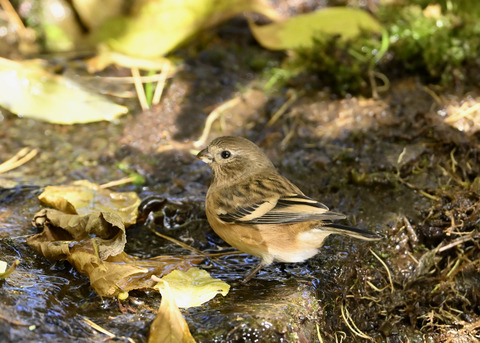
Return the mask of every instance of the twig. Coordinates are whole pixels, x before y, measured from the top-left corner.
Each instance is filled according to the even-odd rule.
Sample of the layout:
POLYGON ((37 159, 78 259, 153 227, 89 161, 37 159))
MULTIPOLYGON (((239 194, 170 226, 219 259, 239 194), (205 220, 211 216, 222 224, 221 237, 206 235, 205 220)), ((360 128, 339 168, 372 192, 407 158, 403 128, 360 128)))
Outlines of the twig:
POLYGON ((100 326, 89 319, 85 317, 83 317, 82 320, 88 325, 94 329, 108 336, 109 336, 110 339, 116 337, 116 335, 105 329, 100 326))
POLYGON ((438 249, 440 250, 437 251, 442 252, 448 250, 456 246, 464 243, 471 240, 479 236, 475 236, 469 235, 471 236, 464 236, 459 238, 444 246, 438 249))
POLYGON ((108 336, 104 341, 107 341, 114 338, 121 338, 126 340, 131 343, 135 343, 135 342, 132 338, 123 336, 117 336, 109 331, 103 328, 89 319, 85 317, 83 317, 83 321, 88 325, 94 329, 108 336))
POLYGON ((29 151, 29 148, 26 147, 22 149, 14 156, 0 165, 0 174, 16 168, 26 163, 30 160, 37 155, 38 151, 37 149, 32 149, 34 150, 29 151))
POLYGON ((144 111, 148 110, 149 108, 144 88, 140 78, 140 73, 138 68, 136 67, 132 67, 131 70, 132 75, 134 79, 134 83, 138 99, 142 109, 144 111))
POLYGON ((203 255, 201 251, 182 242, 173 238, 162 234, 152 229, 151 231, 156 235, 173 243, 176 244, 185 249, 188 250, 195 252, 196 254, 203 255))
POLYGON ((128 177, 117 180, 111 181, 107 183, 103 184, 99 186, 101 189, 105 189, 120 185, 121 185, 133 182, 136 178, 134 177, 128 177))
POLYGON ((162 95, 166 80, 168 76, 170 64, 167 62, 165 62, 161 72, 159 75, 159 77, 154 93, 152 100, 152 105, 155 105, 159 104, 162 95))
POLYGON ((0 0, 0 5, 6 13, 9 20, 13 25, 21 37, 25 37, 26 35, 26 28, 15 9, 8 0, 0 0))
POLYGON ((476 111, 480 109, 480 103, 477 103, 466 109, 462 109, 467 106, 468 106, 466 102, 465 104, 461 106, 458 112, 448 117, 444 120, 445 122, 450 124, 470 115, 476 111))
POLYGON ((30 324, 24 323, 14 320, 9 319, 3 315, 1 313, 0 315, 0 319, 1 319, 9 323, 10 324, 21 326, 30 326, 30 324))
MULTIPOLYGON (((152 75, 143 75, 145 76, 140 75, 138 78, 131 76, 83 76, 82 79, 91 80, 101 80, 102 82, 120 84, 134 84, 137 79, 138 79, 143 83, 158 82, 162 80, 165 76, 161 75, 164 73, 159 73, 152 75)), ((167 79, 170 75, 166 75, 167 79)))

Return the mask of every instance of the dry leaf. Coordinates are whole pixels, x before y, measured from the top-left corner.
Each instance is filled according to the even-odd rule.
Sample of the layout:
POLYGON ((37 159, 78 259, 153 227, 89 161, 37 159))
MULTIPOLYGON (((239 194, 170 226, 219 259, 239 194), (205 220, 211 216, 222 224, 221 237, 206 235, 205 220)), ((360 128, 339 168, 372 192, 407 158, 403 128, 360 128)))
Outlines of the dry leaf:
POLYGON ((138 215, 138 206, 141 201, 136 192, 113 192, 107 189, 100 188, 100 186, 85 180, 80 180, 72 183, 72 185, 54 186, 47 186, 38 199, 45 205, 50 206, 69 214, 78 214, 85 215, 97 211, 101 211, 115 213, 120 216, 126 227, 135 223, 138 215))
POLYGON ((42 232, 27 239, 27 243, 38 252, 50 260, 67 260, 81 273, 89 277, 91 285, 98 295, 112 297, 133 289, 142 289, 153 288, 154 283, 151 279, 151 275, 162 275, 176 269, 186 270, 202 260, 202 258, 185 256, 179 257, 168 256, 143 260, 130 256, 123 251, 126 240, 124 227, 121 218, 114 213, 102 212, 93 213, 85 216, 66 214, 54 209, 43 209, 34 216, 33 225, 39 228, 44 228, 42 232))
POLYGON ((150 328, 150 333, 148 343, 194 343, 195 341, 190 332, 187 324, 175 302, 175 298, 170 289, 168 282, 155 278, 155 280, 159 282, 159 287, 162 294, 162 301, 157 315, 150 328))
POLYGON ((110 256, 116 255, 122 252, 126 243, 125 228, 120 217, 114 213, 104 212, 96 212, 85 216, 66 214, 60 211, 52 209, 44 209, 36 213, 31 223, 38 228, 43 228, 44 231, 27 239, 27 243, 47 258, 53 260, 65 259, 78 249, 88 251, 94 254, 97 250, 100 259, 104 260, 110 256))
MULTIPOLYGON (((195 267, 194 267, 185 272, 179 270, 175 270, 160 279, 167 281, 178 307, 185 308, 199 306, 215 297, 219 293, 225 297, 231 287, 227 284, 219 279, 212 278, 208 272, 195 267)), ((162 288, 161 283, 154 288, 162 288)))

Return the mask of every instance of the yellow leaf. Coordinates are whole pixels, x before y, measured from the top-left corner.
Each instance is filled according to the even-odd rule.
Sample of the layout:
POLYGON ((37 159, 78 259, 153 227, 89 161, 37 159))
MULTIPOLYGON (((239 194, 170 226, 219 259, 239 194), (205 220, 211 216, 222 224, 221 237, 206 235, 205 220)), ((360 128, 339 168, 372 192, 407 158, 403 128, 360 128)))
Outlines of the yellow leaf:
POLYGON ((0 280, 3 279, 7 278, 16 268, 19 264, 20 263, 19 260, 15 260, 13 264, 9 267, 8 268, 8 264, 4 261, 1 261, 0 259, 0 280))
MULTIPOLYGON (((209 273, 196 267, 192 267, 186 272, 175 270, 160 279, 168 282, 176 303, 179 307, 184 308, 199 306, 215 297, 219 293, 225 297, 231 287, 227 284, 219 279, 212 278, 209 273)), ((162 286, 159 284, 160 291, 162 286)))
POLYGON ((102 211, 106 212, 115 213, 120 216, 125 226, 128 227, 136 222, 138 214, 138 206, 141 201, 136 192, 113 192, 107 189, 100 188, 100 186, 85 180, 74 181, 71 185, 53 186, 47 186, 39 196, 39 200, 44 204, 55 208, 69 214, 78 214, 85 215, 94 212, 102 211))
POLYGON ((98 37, 99 43, 107 45, 113 51, 132 56, 151 59, 160 57, 170 52, 198 32, 246 11, 260 13, 274 20, 280 17, 265 0, 185 0, 181 1, 175 0, 152 0, 142 2, 132 17, 118 17, 106 21, 99 30, 98 37))
POLYGON ((37 64, 30 61, 24 62, 17 62, 0 58, 0 106, 4 107, 21 117, 26 117, 46 121, 51 123, 62 124, 87 123, 105 120, 112 120, 128 112, 128 108, 116 104, 96 94, 90 92, 74 81, 59 75, 51 74, 37 64))
POLYGON ((263 46, 272 50, 280 50, 289 49, 308 48, 312 46, 315 35, 324 34, 340 35, 342 39, 351 39, 358 35, 361 29, 378 33, 381 29, 381 24, 368 13, 362 10, 343 7, 333 7, 323 9, 310 13, 296 16, 283 21, 275 22, 271 24, 260 26, 255 25, 250 19, 249 24, 253 34, 258 42, 263 46))
POLYGON ((195 341, 190 332, 187 324, 176 304, 174 295, 170 289, 168 282, 159 280, 159 287, 162 294, 162 301, 157 315, 150 328, 150 333, 148 343, 194 343, 195 341))

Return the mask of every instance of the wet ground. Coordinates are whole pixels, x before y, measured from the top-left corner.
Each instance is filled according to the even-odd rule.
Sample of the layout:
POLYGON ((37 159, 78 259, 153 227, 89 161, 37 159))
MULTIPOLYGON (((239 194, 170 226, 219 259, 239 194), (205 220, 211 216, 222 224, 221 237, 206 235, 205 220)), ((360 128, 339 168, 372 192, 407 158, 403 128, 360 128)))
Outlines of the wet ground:
MULTIPOLYGON (((38 156, 24 166, 0 176, 0 259, 12 263, 16 258, 22 262, 7 280, 0 281, 0 333, 3 340, 21 342, 98 342, 106 337, 83 322, 85 317, 117 335, 114 341, 145 342, 161 298, 154 293, 131 291, 127 312, 121 313, 116 299, 100 299, 91 288, 88 280, 66 263, 52 263, 36 255, 24 242, 35 230, 29 222, 41 206, 36 197, 44 186, 85 179, 101 184, 124 177, 131 171, 146 177, 144 186, 124 185, 114 190, 136 191, 142 199, 158 195, 168 200, 156 213, 154 229, 209 253, 231 249, 211 231, 204 215, 203 202, 210 176, 208 168, 190 152, 201 133, 208 113, 223 102, 239 96, 241 100, 216 121, 207 141, 219 135, 241 135, 259 143, 282 173, 296 183, 307 195, 320 200, 332 209, 348 215, 348 223, 383 234, 385 238, 376 244, 339 237, 330 237, 319 255, 303 264, 272 264, 246 286, 238 282, 257 261, 245 254, 205 260, 201 267, 232 285, 228 296, 183 312, 194 337, 200 342, 313 342, 323 338, 323 342, 476 342, 480 334, 478 235, 480 186, 478 156, 479 138, 475 131, 476 111, 455 121, 447 119, 475 105, 480 95, 475 89, 459 94, 425 85, 414 76, 391 80, 393 86, 377 99, 351 97, 338 99, 327 91, 311 87, 308 80, 296 80, 287 88, 270 94, 263 91, 259 80, 266 79, 258 65, 278 66, 281 54, 265 52, 250 38, 244 22, 232 22, 205 38, 206 49, 190 46, 184 66, 169 82, 160 106, 141 113, 132 99, 130 114, 112 123, 64 126, 43 123, 2 112, 0 116, 0 162, 8 159, 24 146, 40 150, 38 156), (299 96, 272 125, 268 122, 293 93, 299 96)), ((126 252, 141 257, 189 253, 154 235, 150 227, 140 224, 128 228, 126 252)))

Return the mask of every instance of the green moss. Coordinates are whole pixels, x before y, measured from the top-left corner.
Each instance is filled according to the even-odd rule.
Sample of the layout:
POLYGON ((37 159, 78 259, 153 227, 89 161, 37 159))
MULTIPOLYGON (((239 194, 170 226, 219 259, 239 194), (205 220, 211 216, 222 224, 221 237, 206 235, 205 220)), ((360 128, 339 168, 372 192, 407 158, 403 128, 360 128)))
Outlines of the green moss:
POLYGON ((480 52, 480 23, 477 19, 480 12, 480 2, 473 2, 465 0, 455 2, 446 0, 434 2, 417 0, 403 6, 395 5, 380 6, 376 15, 383 24, 385 32, 384 38, 364 33, 354 40, 345 42, 334 36, 321 35, 315 38, 314 48, 298 50, 294 58, 289 61, 289 68, 303 68, 303 75, 313 76, 323 85, 342 95, 349 93, 371 94, 372 86, 372 76, 381 72, 388 78, 398 75, 412 74, 417 75, 431 82, 437 82, 445 86, 449 85, 453 82, 476 82, 474 70, 480 69, 480 62, 477 58, 480 52), (426 14, 425 7, 433 4, 439 4, 442 10, 439 15, 426 14))
POLYGON ((448 84, 455 77, 462 79, 466 77, 466 65, 470 63, 477 63, 476 59, 480 46, 480 24, 470 16, 458 17, 451 11, 435 17, 425 16, 423 9, 415 4, 407 7, 399 8, 394 6, 382 8, 379 12, 379 18, 386 23, 390 38, 390 50, 393 54, 394 59, 407 70, 423 74, 439 80, 443 84, 448 84))
POLYGON ((368 70, 369 70, 376 51, 380 49, 381 44, 380 39, 372 39, 372 37, 363 37, 357 41, 345 42, 339 41, 336 36, 322 35, 314 38, 314 44, 312 49, 302 49, 298 50, 296 56, 292 62, 292 67, 303 66, 308 74, 313 74, 321 83, 329 86, 334 91, 343 95, 350 92, 357 93, 366 88, 368 84, 368 70))

